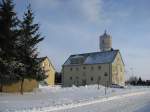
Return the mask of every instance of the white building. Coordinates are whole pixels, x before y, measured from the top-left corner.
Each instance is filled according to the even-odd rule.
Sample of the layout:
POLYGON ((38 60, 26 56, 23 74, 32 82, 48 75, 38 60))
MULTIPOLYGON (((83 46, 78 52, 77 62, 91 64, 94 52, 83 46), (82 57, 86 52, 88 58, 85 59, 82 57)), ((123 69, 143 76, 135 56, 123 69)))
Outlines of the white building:
POLYGON ((121 55, 119 51, 120 50, 113 50, 112 47, 112 39, 110 35, 109 36, 106 32, 101 36, 100 37, 100 48, 101 52, 96 52, 80 54, 71 55, 62 66, 62 82, 63 86, 70 86, 74 85, 79 86, 83 85, 96 84, 100 84, 109 86, 112 84, 124 85, 125 82, 124 65, 121 55))

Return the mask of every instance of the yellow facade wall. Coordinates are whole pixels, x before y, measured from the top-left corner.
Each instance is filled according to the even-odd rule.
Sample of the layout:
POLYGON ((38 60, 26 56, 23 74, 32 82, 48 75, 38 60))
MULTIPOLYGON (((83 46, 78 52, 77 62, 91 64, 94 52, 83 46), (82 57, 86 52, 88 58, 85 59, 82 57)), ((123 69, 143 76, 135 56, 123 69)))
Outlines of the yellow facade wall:
MULTIPOLYGON (((38 82, 35 80, 31 80, 25 79, 23 85, 23 91, 26 92, 30 92, 37 88, 38 88, 38 82)), ((3 87, 2 91, 5 92, 20 92, 21 88, 21 83, 19 80, 19 82, 11 84, 12 85, 7 85, 3 86, 3 87)))
POLYGON ((125 85, 125 71, 124 66, 120 53, 118 53, 113 63, 112 64, 112 83, 114 84, 125 85))
POLYGON ((53 66, 48 58, 46 58, 43 62, 42 60, 41 66, 42 64, 42 68, 46 71, 46 75, 48 76, 45 80, 45 82, 49 85, 54 85, 55 83, 55 70, 53 66))

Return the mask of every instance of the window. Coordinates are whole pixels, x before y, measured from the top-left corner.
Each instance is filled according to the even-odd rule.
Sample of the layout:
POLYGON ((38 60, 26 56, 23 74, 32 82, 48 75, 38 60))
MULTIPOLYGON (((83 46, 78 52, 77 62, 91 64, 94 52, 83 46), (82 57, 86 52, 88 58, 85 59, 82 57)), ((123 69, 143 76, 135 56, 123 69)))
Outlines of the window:
POLYGON ((70 68, 70 72, 71 71, 74 69, 70 68))
POLYGON ((106 78, 108 75, 106 71, 104 75, 106 78))
POLYGON ((98 66, 99 71, 101 68, 101 66, 98 66))
POLYGON ((49 62, 48 64, 49 68, 51 65, 49 62))
POLYGON ((91 70, 94 70, 94 67, 92 65, 91 70))
POLYGON ((80 69, 77 67, 76 70, 77 71, 80 69))
POLYGON ((120 71, 122 72, 122 67, 120 67, 120 71))
POLYGON ((94 80, 92 76, 91 79, 92 82, 94 80))
POLYGON ((72 80, 72 77, 70 77, 70 80, 72 80))
POLYGON ((85 65, 83 68, 84 69, 86 69, 85 65))

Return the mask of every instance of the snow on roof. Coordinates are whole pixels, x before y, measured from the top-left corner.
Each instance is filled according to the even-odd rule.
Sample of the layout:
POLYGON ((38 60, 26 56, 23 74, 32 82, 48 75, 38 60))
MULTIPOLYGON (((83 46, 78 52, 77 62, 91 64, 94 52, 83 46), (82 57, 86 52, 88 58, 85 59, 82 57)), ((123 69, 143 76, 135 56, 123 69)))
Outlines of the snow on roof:
POLYGON ((41 57, 36 59, 39 61, 40 62, 44 61, 47 57, 41 57))
POLYGON ((75 58, 84 58, 84 56, 80 55, 76 55, 71 58, 77 59, 75 58))
POLYGON ((78 64, 97 64, 108 63, 112 63, 114 59, 116 56, 116 54, 120 51, 118 50, 113 50, 109 51, 99 52, 87 53, 83 54, 71 55, 64 64, 65 65, 73 65, 75 64, 71 63, 71 60, 75 58, 77 59, 83 57, 84 60, 83 63, 75 63, 78 64))

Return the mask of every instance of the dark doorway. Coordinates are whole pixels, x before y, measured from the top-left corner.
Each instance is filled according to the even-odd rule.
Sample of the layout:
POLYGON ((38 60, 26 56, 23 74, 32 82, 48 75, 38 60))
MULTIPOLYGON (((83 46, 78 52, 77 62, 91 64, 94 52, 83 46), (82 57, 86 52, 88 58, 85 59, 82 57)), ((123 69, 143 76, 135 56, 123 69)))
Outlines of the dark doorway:
POLYGON ((82 85, 85 86, 86 84, 86 80, 84 80, 86 79, 82 80, 82 85))

